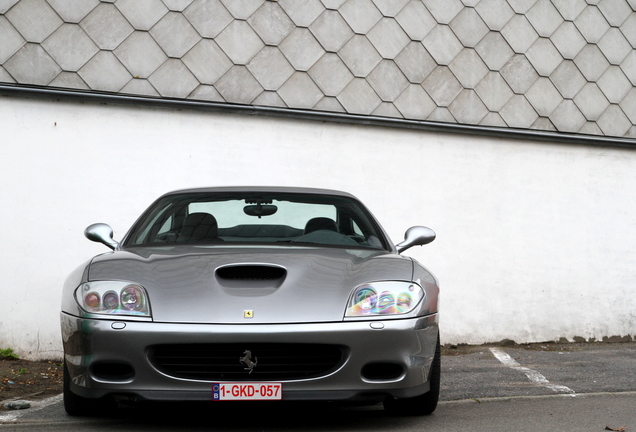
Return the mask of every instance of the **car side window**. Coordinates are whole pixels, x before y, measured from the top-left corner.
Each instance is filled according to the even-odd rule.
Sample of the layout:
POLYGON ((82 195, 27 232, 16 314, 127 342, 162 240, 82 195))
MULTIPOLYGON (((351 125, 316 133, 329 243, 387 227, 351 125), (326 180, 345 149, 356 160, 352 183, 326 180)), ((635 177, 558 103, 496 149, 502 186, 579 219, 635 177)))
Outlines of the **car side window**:
POLYGON ((352 221, 352 227, 354 234, 359 236, 364 237, 364 235, 362 231, 355 221, 352 221))
POLYGON ((163 224, 157 233, 157 235, 160 235, 165 234, 171 230, 172 226, 173 216, 171 215, 163 224))

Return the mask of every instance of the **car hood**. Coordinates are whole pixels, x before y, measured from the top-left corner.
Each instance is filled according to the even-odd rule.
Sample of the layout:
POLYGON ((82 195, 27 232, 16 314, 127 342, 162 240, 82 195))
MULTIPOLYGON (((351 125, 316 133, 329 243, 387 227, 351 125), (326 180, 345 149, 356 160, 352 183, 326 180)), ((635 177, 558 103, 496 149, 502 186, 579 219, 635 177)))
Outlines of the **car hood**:
POLYGON ((177 247, 130 248, 98 256, 90 263, 88 280, 123 280, 139 283, 147 289, 151 305, 153 320, 159 322, 260 324, 267 323, 333 322, 342 320, 350 294, 355 287, 364 283, 383 280, 411 280, 413 271, 412 260, 392 252, 355 249, 300 247, 175 246, 177 247), (262 279, 257 273, 253 279, 241 280, 221 277, 217 269, 245 265, 256 267, 265 266, 283 268, 284 276, 272 279, 262 279), (253 311, 252 317, 246 317, 245 311, 253 311))

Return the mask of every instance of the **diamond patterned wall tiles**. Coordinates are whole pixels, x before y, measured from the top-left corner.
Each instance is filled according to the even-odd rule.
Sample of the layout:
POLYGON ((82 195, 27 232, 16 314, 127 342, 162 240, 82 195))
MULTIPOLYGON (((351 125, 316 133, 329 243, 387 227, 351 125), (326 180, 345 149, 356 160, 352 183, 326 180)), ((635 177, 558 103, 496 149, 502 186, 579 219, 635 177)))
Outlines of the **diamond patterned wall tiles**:
POLYGON ((384 16, 389 17, 395 17, 404 7, 410 0, 373 0, 375 5, 381 12, 384 16))
POLYGON ((598 43, 601 37, 606 33, 610 26, 609 24, 600 11, 596 6, 589 6, 584 9, 574 21, 575 24, 588 43, 598 43))
POLYGON ((248 19, 264 2, 264 0, 221 0, 222 4, 227 8, 234 18, 244 20, 248 19))
POLYGON ((421 83, 435 68, 438 65, 429 53, 420 42, 413 41, 405 47, 403 51, 396 57, 395 61, 411 83, 421 83))
POLYGON ((527 13, 526 16, 537 32, 540 36, 549 38, 563 21, 563 19, 556 8, 550 0, 538 0, 527 13))
POLYGON ((133 76, 137 77, 146 78, 167 60, 167 56, 154 39, 146 32, 136 31, 130 35, 127 39, 114 50, 115 54, 133 76))
POLYGON ((435 109, 437 106, 421 85, 415 84, 410 84, 395 101, 394 104, 404 118, 410 119, 423 120, 427 119, 435 109))
POLYGON ((382 57, 386 59, 394 59, 404 48, 410 41, 409 38, 399 25, 396 20, 389 18, 383 18, 371 29, 367 35, 368 38, 382 57))
MULTIPOLYGON (((208 39, 203 39, 195 45, 182 59, 185 64, 193 73, 200 83, 212 85, 228 71, 233 66, 232 62, 214 40, 208 39)), ((266 52, 260 51, 258 55, 266 52)))
POLYGON ((621 31, 631 45, 632 47, 636 46, 636 14, 630 14, 623 24, 620 28, 621 31))
POLYGON ((0 45, 0 64, 6 61, 22 47, 25 42, 24 38, 20 34, 10 23, 4 16, 0 16, 0 33, 3 37, 2 43, 0 45))
POLYGON ((490 30, 476 11, 472 8, 465 8, 456 16, 450 24, 450 27, 457 36, 464 47, 473 47, 479 43, 479 42, 490 30))
POLYGON ((620 0, 601 0, 597 5, 609 23, 610 25, 618 27, 622 24, 632 11, 631 6, 627 2, 620 0))
POLYGON ((62 71, 58 64, 51 58, 40 44, 27 43, 4 63, 4 68, 13 78, 16 82, 20 83, 38 85, 46 85, 54 79, 62 71))
MULTIPOLYGON (((165 15, 170 11, 161 0, 119 0, 114 4, 122 13, 135 29, 139 30, 148 31, 165 15)), ((56 0, 61 2, 66 0, 56 0)))
MULTIPOLYGON (((294 72, 294 69, 277 47, 269 46, 262 49, 250 62, 247 66, 248 69, 265 90, 275 91, 281 88, 294 72)), ((213 84, 216 80, 211 80, 209 84, 213 84)))
POLYGON ((252 104, 256 106, 277 107, 287 107, 287 106, 281 97, 276 92, 268 91, 263 91, 260 95, 255 98, 252 104))
POLYGON ((610 66, 603 74, 597 83, 599 87, 607 97, 610 102, 617 104, 623 99, 632 87, 631 84, 622 71, 621 67, 615 66, 610 66))
POLYGON ((309 27, 319 15, 324 11, 324 7, 319 0, 279 0, 280 5, 284 11, 291 19, 296 26, 301 27, 309 27))
POLYGON ((632 84, 634 86, 636 86, 636 50, 632 50, 621 64, 620 67, 632 84))
POLYGON ((168 59, 164 64, 157 69, 149 78, 150 83, 157 89, 161 96, 176 98, 184 98, 192 92, 199 84, 198 80, 194 76, 181 60, 175 59, 168 59))
POLYGON ((50 85, 55 87, 74 88, 78 89, 89 90, 88 86, 81 78, 77 73, 69 72, 62 72, 58 75, 57 75, 53 81, 51 81, 50 85))
POLYGON ((519 54, 524 54, 534 43, 539 36, 525 16, 521 15, 515 15, 504 27, 501 32, 504 37, 512 49, 519 54))
POLYGON ((68 71, 74 71, 79 69, 93 57, 99 50, 99 49, 79 26, 71 24, 63 24, 59 29, 41 44, 45 49, 57 62, 62 69, 68 71))
POLYGON ((592 44, 588 44, 580 51, 574 59, 575 64, 589 82, 596 82, 602 75, 609 66, 609 62, 602 53, 598 46, 592 44))
POLYGON ((581 73, 580 73, 573 62, 565 59, 557 68, 551 76, 551 80, 564 99, 573 99, 587 82, 581 73))
POLYGON ((477 45, 475 49, 489 68, 490 70, 499 71, 508 61, 514 54, 514 52, 507 43, 502 35, 498 32, 489 32, 477 45))
POLYGON ((293 108, 310 109, 323 97, 323 94, 307 73, 301 72, 294 72, 292 76, 283 84, 278 93, 282 99, 288 106, 293 108))
POLYGON ((553 0, 553 4, 557 9, 562 17, 567 21, 573 21, 583 10, 587 4, 585 0, 553 0))
POLYGON ((515 13, 505 0, 481 0, 475 7, 476 10, 490 30, 500 31, 515 14, 515 13))
POLYGON ((574 24, 574 23, 566 21, 567 22, 562 23, 552 36, 551 40, 557 49, 565 59, 573 59, 587 43, 574 24))
POLYGON ((595 83, 587 83, 575 97, 573 100, 579 109, 587 119, 589 121, 596 121, 608 107, 610 103, 595 83))
POLYGON ((412 0, 400 11, 396 17, 396 20, 411 39, 415 41, 421 41, 437 23, 430 13, 419 0, 412 0))
POLYGON ((59 16, 45 0, 22 0, 13 6, 5 15, 28 42, 40 43, 54 32, 63 22, 59 16))
POLYGON ((367 80, 382 100, 392 102, 399 96, 409 83, 408 81, 397 65, 393 62, 386 60, 384 60, 368 75, 367 80))
POLYGON ((338 10, 338 11, 348 23, 355 33, 360 34, 365 34, 382 18, 382 14, 380 12, 371 0, 347 0, 338 10))
POLYGON ((636 0, 155 0, 0 0, 0 83, 56 87, 148 96, 335 112, 386 117, 636 138, 636 0))
POLYGON ((184 16, 183 14, 175 12, 169 12, 150 30, 150 34, 169 57, 176 58, 180 58, 186 54, 191 48, 199 42, 200 37, 194 28, 184 16))
POLYGON ((337 98, 338 100, 348 112, 356 114, 371 114, 382 101, 377 95, 373 89, 365 79, 359 78, 355 78, 349 83, 337 98))
POLYGON ((438 106, 444 107, 448 107, 460 93, 462 89, 462 87, 458 80, 456 79, 449 68, 445 66, 438 66, 424 81, 422 85, 438 106))
POLYGON ((474 90, 463 89, 458 97, 453 100, 448 108, 452 116, 460 123, 473 124, 477 124, 488 114, 488 110, 474 90))
POLYGON ((431 13, 440 24, 449 24, 463 8, 463 4, 458 0, 422 0, 431 13))
POLYGON ((439 65, 449 65, 455 57, 463 48, 461 43, 452 31, 449 25, 436 25, 429 33, 422 42, 426 48, 439 65))
POLYGON ((500 73, 515 94, 524 94, 534 83, 539 77, 539 76, 525 56, 521 55, 516 55, 501 69, 500 73))
POLYGON ((325 95, 335 97, 340 94, 354 77, 347 67, 337 55, 332 53, 328 53, 323 56, 310 68, 308 72, 311 77, 325 95))
MULTIPOLYGON (((99 0, 48 0, 48 2, 62 19, 64 22, 71 23, 78 23, 100 3, 99 0)), ((120 0, 120 4, 129 3, 143 3, 143 0, 120 0)), ((163 3, 155 6, 163 7, 163 3)))
POLYGON ((306 71, 314 65, 326 52, 307 28, 302 28, 298 27, 292 31, 288 37, 279 45, 281 51, 296 70, 302 71, 306 71))
POLYGON ((179 12, 184 10, 193 0, 163 0, 166 5, 171 11, 175 11, 179 12))
POLYGON ((504 107, 500 110, 500 114, 506 123, 512 127, 521 128, 530 128, 538 117, 538 115, 526 98, 521 95, 513 95, 508 101, 504 107))
POLYGON ((0 13, 4 14, 6 12, 16 3, 20 0, 0 0, 0 13))
POLYGON ((631 122, 624 113, 624 111, 616 105, 611 105, 602 115, 597 122, 600 128, 606 135, 617 136, 621 136, 627 133, 627 132, 632 126, 631 122))
POLYGON ((621 107, 632 123, 636 123, 636 89, 632 89, 626 97, 625 96, 624 102, 621 107))
MULTIPOLYGON (((89 86, 92 89, 109 92, 118 92, 133 78, 123 65, 111 51, 99 51, 96 55, 87 62, 78 72, 81 77, 89 86)), ((153 75, 158 73, 166 64, 164 63, 153 75)))
POLYGON ((633 49, 618 28, 610 28, 603 37, 599 40, 598 45, 602 52, 611 64, 620 65, 625 58, 633 49))
MULTIPOLYGON (((79 24, 89 36, 98 46, 101 50, 113 50, 129 36, 135 30, 132 26, 114 5, 107 3, 102 3, 91 11, 79 24)), ((25 1, 21 0, 18 5, 25 1)))
POLYGON ((4 68, 0 67, 0 82, 7 83, 15 84, 15 80, 13 78, 4 68))
POLYGON ((537 80, 525 94, 526 99, 527 99, 540 116, 548 117, 556 108, 563 99, 563 98, 558 91, 550 79, 541 77, 537 80))
POLYGON ((538 0, 508 0, 508 3, 513 9, 517 14, 526 14, 530 9, 536 2, 538 0))
MULTIPOLYGON (((221 3, 220 0, 210 0, 206 1, 199 1, 194 3, 184 11, 184 15, 197 31, 202 38, 215 38, 227 25, 233 21, 233 17, 221 3)), ((268 17, 270 20, 270 26, 278 28, 276 20, 272 17, 268 17)), ((252 28, 260 34, 258 23, 253 23, 252 28)), ((252 17, 256 22, 258 18, 256 13, 252 17)), ((292 26, 290 25, 286 34, 290 31, 292 26)), ((282 40, 282 36, 278 41, 282 40)))
POLYGON ((309 28, 318 41, 327 52, 338 52, 347 41, 352 37, 354 33, 341 15, 336 11, 325 10, 312 24, 309 28))

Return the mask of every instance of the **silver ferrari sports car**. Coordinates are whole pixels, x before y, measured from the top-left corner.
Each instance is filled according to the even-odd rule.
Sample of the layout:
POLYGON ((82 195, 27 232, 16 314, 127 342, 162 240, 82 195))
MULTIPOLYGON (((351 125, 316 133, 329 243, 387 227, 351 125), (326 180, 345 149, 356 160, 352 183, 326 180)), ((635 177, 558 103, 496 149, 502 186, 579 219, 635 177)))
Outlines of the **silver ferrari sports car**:
POLYGON ((440 383, 440 345, 438 325, 438 283, 434 276, 414 259, 399 254, 408 248, 433 241, 436 233, 421 225, 407 230, 404 241, 394 246, 372 214, 352 195, 337 191, 301 188, 224 187, 175 191, 162 196, 145 211, 120 242, 113 240, 113 230, 106 224, 92 224, 84 234, 113 250, 88 260, 67 278, 63 291, 61 322, 64 351, 64 406, 69 415, 91 414, 113 401, 222 401, 291 400, 382 402, 388 412, 410 415, 430 414, 437 406, 440 383))

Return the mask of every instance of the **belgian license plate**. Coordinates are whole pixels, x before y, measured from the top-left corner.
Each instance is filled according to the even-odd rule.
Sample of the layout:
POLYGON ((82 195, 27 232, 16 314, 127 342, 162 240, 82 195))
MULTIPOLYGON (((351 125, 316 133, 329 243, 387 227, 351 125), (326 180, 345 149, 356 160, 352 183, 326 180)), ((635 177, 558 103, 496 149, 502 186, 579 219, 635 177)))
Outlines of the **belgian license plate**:
POLYGON ((264 383, 258 382, 223 382, 221 383, 212 383, 212 401, 235 400, 282 400, 282 383, 276 383, 268 382, 264 383))

